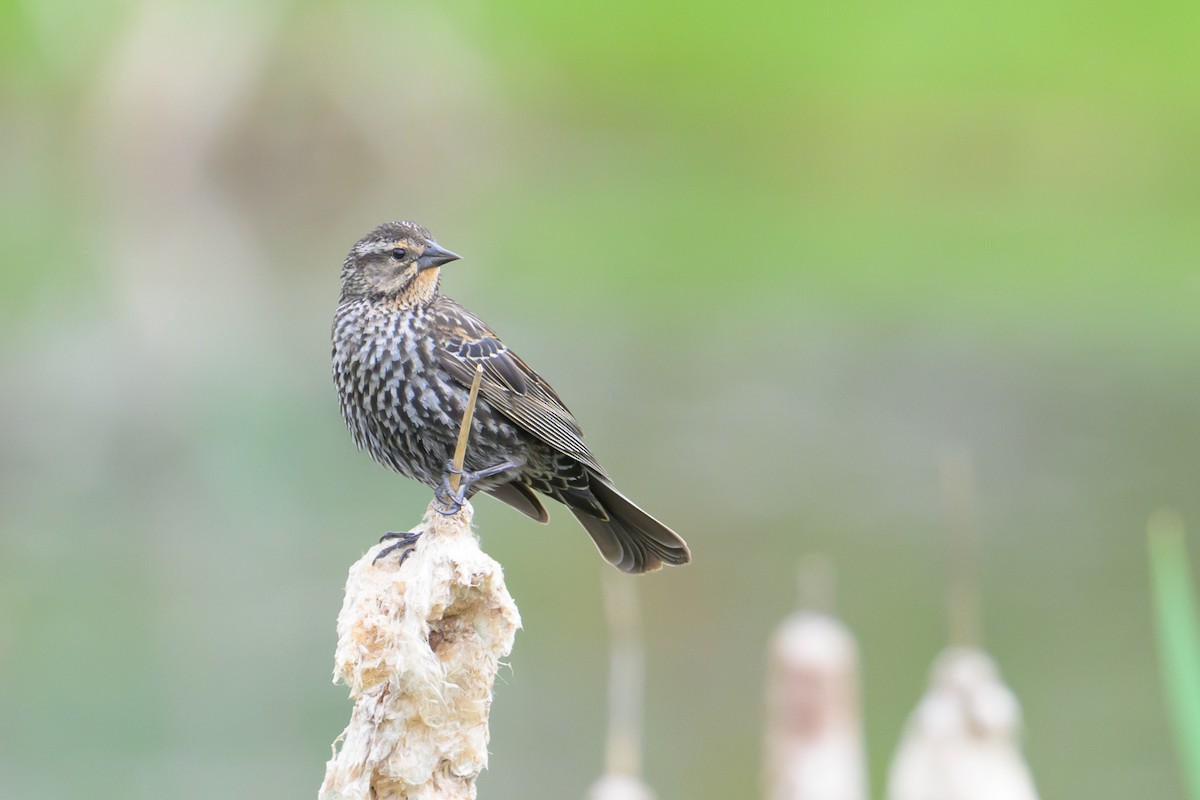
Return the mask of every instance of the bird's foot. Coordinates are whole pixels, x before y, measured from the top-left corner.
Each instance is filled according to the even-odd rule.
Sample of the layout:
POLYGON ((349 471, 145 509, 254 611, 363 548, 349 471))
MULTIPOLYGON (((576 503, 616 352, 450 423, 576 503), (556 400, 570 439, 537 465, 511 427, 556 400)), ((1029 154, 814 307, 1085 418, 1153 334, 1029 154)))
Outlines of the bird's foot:
POLYGON ((435 492, 435 497, 441 506, 438 510, 442 515, 451 516, 458 513, 467 499, 468 494, 473 484, 480 480, 502 473, 518 466, 513 461, 507 460, 501 463, 476 471, 456 470, 452 462, 447 464, 446 472, 441 483, 435 492), (451 487, 451 475, 459 475, 459 484, 457 490, 451 487))
POLYGON ((422 534, 419 530, 410 532, 388 532, 381 537, 380 543, 389 540, 395 540, 391 545, 379 551, 372 563, 377 563, 382 559, 398 550, 404 550, 400 557, 399 565, 402 565, 412 552, 416 543, 422 534))
POLYGON ((461 482, 457 491, 450 486, 450 474, 443 476, 442 482, 435 491, 435 498, 439 505, 438 512, 448 517, 458 513, 466 501, 465 486, 461 482))

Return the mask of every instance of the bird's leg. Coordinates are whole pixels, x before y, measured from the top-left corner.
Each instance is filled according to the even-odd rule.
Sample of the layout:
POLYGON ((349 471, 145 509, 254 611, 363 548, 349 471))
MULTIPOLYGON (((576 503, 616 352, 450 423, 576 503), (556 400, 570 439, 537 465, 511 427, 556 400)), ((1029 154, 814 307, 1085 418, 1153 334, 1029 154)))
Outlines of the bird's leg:
POLYGON ((404 549, 399 562, 402 565, 409 555, 413 552, 413 548, 421 535, 421 531, 401 532, 403 533, 391 532, 386 533, 381 537, 380 542, 388 540, 395 540, 392 544, 380 551, 373 560, 373 564, 378 562, 385 557, 399 550, 404 549))
POLYGON ((456 470, 451 461, 446 467, 447 471, 443 478, 442 482, 435 492, 435 497, 441 506, 438 511, 444 515, 450 516, 457 513, 466 501, 468 491, 475 482, 504 472, 520 466, 511 460, 507 460, 501 463, 475 471, 456 470), (450 480, 451 474, 457 474, 461 477, 457 490, 451 488, 450 480))

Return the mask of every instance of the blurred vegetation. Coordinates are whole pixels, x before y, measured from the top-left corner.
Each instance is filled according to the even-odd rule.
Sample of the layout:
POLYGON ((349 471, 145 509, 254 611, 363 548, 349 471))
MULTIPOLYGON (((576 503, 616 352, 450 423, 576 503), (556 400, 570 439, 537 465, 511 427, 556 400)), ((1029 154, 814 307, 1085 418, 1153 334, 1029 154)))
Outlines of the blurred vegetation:
POLYGON ((1167 704, 1172 716, 1177 747, 1191 797, 1200 797, 1200 637, 1200 621, 1196 616, 1196 601, 1187 555, 1182 522, 1170 512, 1160 511, 1151 517, 1149 528, 1149 550, 1159 636, 1159 649, 1167 704))
MULTIPOLYGON (((1140 521, 1163 502, 1198 518, 1200 371, 1200 96, 1195 3, 838 4, 436 3, 78 3, 0 0, 0 713, 0 797, 67 797, 102 786, 125 798, 313 793, 349 703, 328 678, 344 569, 381 533, 416 520, 427 492, 377 468, 348 444, 328 376, 328 333, 341 257, 356 238, 383 219, 414 217, 466 259, 445 272, 444 289, 478 311, 562 391, 621 487, 688 537, 697 563, 643 581, 649 656, 646 778, 665 797, 751 797, 758 776, 762 656, 769 631, 790 607, 795 559, 822 550, 839 565, 841 614, 861 638, 873 786, 945 637, 943 541, 936 454, 948 441, 969 449, 977 466, 985 641, 1023 703, 1030 765, 1045 797, 1182 797, 1157 679, 1140 521)), ((477 518, 486 549, 503 563, 526 624, 496 702, 486 796, 579 796, 602 767, 605 644, 595 552, 566 514, 541 529, 484 500, 477 518)))

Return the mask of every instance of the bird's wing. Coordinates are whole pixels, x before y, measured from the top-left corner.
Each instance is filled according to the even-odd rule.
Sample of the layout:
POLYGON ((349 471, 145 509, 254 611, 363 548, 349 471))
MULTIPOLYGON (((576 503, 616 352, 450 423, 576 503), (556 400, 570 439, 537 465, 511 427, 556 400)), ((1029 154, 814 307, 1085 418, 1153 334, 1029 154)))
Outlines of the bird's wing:
POLYGON ((434 319, 437 330, 439 363, 463 386, 471 386, 478 364, 484 367, 480 391, 490 405, 521 428, 556 449, 572 457, 603 477, 605 472, 582 440, 582 431, 568 409, 549 384, 514 353, 476 316, 454 301, 442 296, 436 301, 434 319))

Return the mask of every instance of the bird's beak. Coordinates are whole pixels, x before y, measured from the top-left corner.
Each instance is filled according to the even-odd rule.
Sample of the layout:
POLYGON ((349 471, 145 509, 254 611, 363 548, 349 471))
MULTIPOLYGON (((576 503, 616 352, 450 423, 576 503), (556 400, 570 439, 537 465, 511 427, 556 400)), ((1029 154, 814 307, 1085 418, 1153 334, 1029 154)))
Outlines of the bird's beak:
POLYGON ((417 260, 418 271, 421 271, 441 266, 448 263, 461 258, 459 255, 442 247, 434 242, 430 242, 425 248, 422 254, 417 260))

